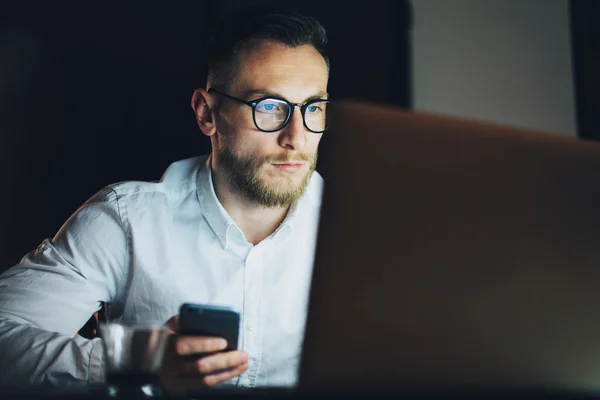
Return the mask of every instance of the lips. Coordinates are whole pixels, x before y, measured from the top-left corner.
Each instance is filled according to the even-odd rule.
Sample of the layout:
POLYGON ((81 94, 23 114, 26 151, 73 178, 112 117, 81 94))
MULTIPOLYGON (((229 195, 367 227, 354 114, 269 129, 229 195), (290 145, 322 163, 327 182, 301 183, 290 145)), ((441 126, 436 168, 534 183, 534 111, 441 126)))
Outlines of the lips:
POLYGON ((304 163, 290 162, 292 163, 277 163, 271 164, 275 167, 280 170, 287 172, 295 172, 302 168, 304 165, 304 163))

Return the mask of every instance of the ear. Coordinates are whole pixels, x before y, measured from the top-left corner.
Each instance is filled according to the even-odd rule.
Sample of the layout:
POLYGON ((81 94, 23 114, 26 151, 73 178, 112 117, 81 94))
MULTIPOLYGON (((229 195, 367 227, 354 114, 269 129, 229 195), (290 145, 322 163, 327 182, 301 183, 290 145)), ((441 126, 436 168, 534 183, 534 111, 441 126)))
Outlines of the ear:
POLYGON ((205 89, 196 89, 192 95, 191 104, 192 108, 194 111, 199 128, 205 135, 210 137, 216 133, 216 129, 213 112, 214 112, 214 104, 210 95, 205 89))

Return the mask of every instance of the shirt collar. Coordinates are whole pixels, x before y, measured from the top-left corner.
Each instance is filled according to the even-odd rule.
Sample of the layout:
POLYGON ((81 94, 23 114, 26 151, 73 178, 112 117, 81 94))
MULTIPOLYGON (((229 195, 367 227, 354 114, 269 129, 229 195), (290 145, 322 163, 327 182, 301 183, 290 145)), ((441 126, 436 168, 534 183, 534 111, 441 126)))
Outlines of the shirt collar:
MULTIPOLYGON (((212 156, 209 156, 201 166, 197 176, 197 196, 203 210, 204 215, 211 228, 217 236, 224 248, 227 248, 228 237, 236 232, 243 238, 243 233, 240 231, 235 222, 229 215, 217 198, 212 177, 211 160, 212 156)), ((302 198, 291 206, 284 220, 273 234, 272 237, 281 236, 286 236, 292 229, 302 206, 302 198)))
POLYGON ((210 155, 204 164, 200 168, 197 178, 197 191, 198 199, 203 210, 203 213, 208 223, 224 247, 227 247, 227 234, 229 230, 235 226, 235 223, 223 207, 217 197, 215 192, 212 178, 211 161, 210 155))

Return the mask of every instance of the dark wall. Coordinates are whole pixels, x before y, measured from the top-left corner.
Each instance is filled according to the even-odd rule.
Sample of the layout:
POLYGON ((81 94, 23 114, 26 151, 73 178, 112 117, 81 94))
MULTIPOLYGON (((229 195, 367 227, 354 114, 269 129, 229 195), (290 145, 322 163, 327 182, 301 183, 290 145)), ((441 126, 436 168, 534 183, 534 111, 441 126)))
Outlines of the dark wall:
MULTIPOLYGON (((157 180, 171 161, 210 152, 210 143, 197 129, 190 105, 192 90, 204 84, 205 74, 202 41, 216 16, 231 8, 251 3, 282 3, 265 1, 127 1, 114 2, 23 2, 12 5, 13 9, 0 11, 0 158, 4 181, 1 194, 0 223, 3 232, 0 256, 0 271, 16 263, 23 255, 36 247, 43 238, 52 237, 68 217, 87 199, 104 185, 125 180, 157 180)), ((285 6, 314 16, 322 21, 329 33, 332 73, 329 90, 333 97, 347 96, 409 107, 410 103, 409 66, 409 2, 384 0, 333 2, 306 0, 285 2, 285 6)), ((321 160, 327 157, 328 149, 326 135, 322 141, 321 160)))
POLYGON ((578 136, 585 139, 594 140, 600 140, 600 95, 600 2, 596 0, 570 0, 569 7, 571 22, 571 32, 573 59, 578 136))

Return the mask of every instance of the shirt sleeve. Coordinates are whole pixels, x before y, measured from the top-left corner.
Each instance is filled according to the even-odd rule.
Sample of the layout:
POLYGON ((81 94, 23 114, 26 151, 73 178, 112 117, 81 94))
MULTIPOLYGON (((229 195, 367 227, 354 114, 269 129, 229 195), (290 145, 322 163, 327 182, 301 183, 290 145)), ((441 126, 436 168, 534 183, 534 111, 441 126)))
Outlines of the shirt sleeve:
POLYGON ((121 310, 127 295, 130 278, 130 260, 125 209, 119 206, 119 197, 114 190, 107 188, 99 192, 75 212, 52 239, 45 239, 36 250, 29 253, 17 264, 0 275, 0 372, 0 386, 16 387, 28 387, 32 385, 50 386, 60 388, 85 388, 90 383, 103 382, 103 350, 99 338, 90 340, 77 336, 77 332, 104 302, 121 310))

